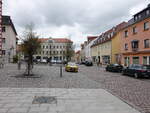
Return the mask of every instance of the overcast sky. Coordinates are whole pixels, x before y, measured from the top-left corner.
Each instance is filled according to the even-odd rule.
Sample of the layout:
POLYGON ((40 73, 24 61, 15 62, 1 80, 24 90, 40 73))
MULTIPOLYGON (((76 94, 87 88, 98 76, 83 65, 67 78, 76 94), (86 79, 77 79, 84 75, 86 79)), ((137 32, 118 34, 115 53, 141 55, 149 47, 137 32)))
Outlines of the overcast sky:
POLYGON ((46 38, 51 37, 55 38, 64 37, 69 37, 73 40, 76 45, 76 49, 79 49, 79 45, 84 41, 85 41, 87 36, 90 35, 98 35, 103 32, 104 32, 109 29, 123 21, 127 21, 131 18, 133 17, 131 16, 147 6, 150 1, 150 0, 3 0, 3 15, 10 15, 13 21, 18 33, 20 36, 26 24, 33 23, 35 24, 36 31, 38 35, 39 34, 41 38, 46 38))

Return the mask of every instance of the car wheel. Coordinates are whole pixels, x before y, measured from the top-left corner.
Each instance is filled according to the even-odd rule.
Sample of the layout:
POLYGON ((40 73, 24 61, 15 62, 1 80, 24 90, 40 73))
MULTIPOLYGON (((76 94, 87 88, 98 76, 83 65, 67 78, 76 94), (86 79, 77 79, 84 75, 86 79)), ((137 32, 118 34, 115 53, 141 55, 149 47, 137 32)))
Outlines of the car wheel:
POLYGON ((139 77, 137 73, 134 73, 134 77, 136 78, 140 78, 139 77))

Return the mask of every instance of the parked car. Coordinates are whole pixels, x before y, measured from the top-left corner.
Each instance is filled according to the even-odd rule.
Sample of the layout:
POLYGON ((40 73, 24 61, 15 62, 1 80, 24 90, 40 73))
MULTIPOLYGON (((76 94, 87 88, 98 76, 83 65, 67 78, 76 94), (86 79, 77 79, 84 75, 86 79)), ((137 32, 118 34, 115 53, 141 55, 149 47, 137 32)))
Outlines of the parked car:
POLYGON ((123 66, 119 64, 111 64, 107 65, 105 69, 107 70, 105 71, 116 72, 121 72, 123 68, 123 66))
POLYGON ((41 61, 41 59, 37 59, 37 63, 40 63, 41 61))
POLYGON ((56 62, 56 60, 51 60, 51 63, 55 64, 56 62))
POLYGON ((81 61, 80 65, 84 65, 85 63, 85 61, 81 61))
POLYGON ((133 64, 129 66, 124 69, 123 68, 122 74, 125 75, 130 75, 136 77, 134 78, 145 77, 150 77, 150 65, 145 65, 133 64))
POLYGON ((85 65, 88 66, 93 66, 93 65, 92 61, 85 61, 85 65))
POLYGON ((76 63, 72 62, 68 62, 68 63, 65 67, 65 71, 70 72, 78 72, 78 65, 77 67, 76 63))
POLYGON ((57 60, 56 62, 57 64, 61 64, 63 62, 61 60, 57 60))
POLYGON ((47 63, 47 59, 43 59, 42 58, 41 63, 47 63))

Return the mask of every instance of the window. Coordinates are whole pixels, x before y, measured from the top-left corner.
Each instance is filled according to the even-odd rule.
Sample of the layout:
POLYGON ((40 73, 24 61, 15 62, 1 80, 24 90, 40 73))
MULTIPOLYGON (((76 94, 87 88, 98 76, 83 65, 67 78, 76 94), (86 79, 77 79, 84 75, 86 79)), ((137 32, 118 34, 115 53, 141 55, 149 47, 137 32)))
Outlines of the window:
POLYGON ((55 46, 52 47, 55 48, 55 46))
POLYGON ((139 64, 139 57, 133 57, 133 64, 139 64))
POLYGON ((6 27, 2 27, 2 32, 6 32, 6 27))
POLYGON ((132 43, 132 48, 138 48, 138 45, 139 41, 137 40, 136 40, 132 41, 131 45, 132 43))
POLYGON ((5 43, 5 38, 2 38, 2 43, 5 43))
POLYGON ((147 65, 148 56, 147 58, 147 56, 143 56, 143 65, 147 65))
POLYGON ((56 47, 59 48, 59 46, 56 47))
POLYGON ((46 46, 46 49, 48 49, 48 46, 46 46))
POLYGON ((141 17, 140 13, 138 16, 139 20, 141 17))
POLYGON ((46 46, 43 46, 43 50, 45 47, 46 46))
POLYGON ((43 53, 44 55, 44 50, 43 53))
POLYGON ((125 50, 128 50, 128 44, 126 42, 125 46, 125 50))
POLYGON ((144 30, 148 30, 149 28, 149 22, 145 22, 144 25, 144 30))
POLYGON ((128 31, 126 29, 125 33, 125 37, 128 37, 128 31))
POLYGON ((134 19, 136 21, 138 18, 136 15, 134 19))
POLYGON ((124 64, 125 66, 129 66, 130 62, 130 58, 128 57, 124 57, 124 64))
POLYGON ((51 49, 51 46, 48 47, 51 49))
POLYGON ((145 48, 149 48, 150 46, 150 40, 149 39, 145 39, 147 40, 144 40, 144 46, 145 48))
POLYGON ((146 13, 146 15, 149 15, 150 14, 150 10, 147 10, 146 13))
POLYGON ((133 27, 133 34, 136 34, 137 32, 137 28, 135 27, 133 27))

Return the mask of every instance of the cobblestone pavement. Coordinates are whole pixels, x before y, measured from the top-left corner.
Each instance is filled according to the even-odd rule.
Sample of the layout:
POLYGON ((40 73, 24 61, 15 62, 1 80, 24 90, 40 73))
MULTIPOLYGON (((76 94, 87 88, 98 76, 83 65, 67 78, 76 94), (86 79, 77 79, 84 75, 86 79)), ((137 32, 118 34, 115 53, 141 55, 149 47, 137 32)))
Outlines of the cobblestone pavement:
POLYGON ((144 113, 150 113, 150 79, 134 79, 133 77, 125 76, 122 75, 118 73, 115 73, 105 72, 104 68, 96 67, 95 66, 91 67, 80 66, 79 71, 79 73, 68 73, 64 71, 63 73, 63 77, 61 79, 59 76, 59 67, 55 66, 50 67, 48 66, 40 65, 42 66, 35 66, 33 72, 38 75, 42 77, 40 78, 17 78, 12 76, 18 75, 24 72, 24 67, 21 71, 17 71, 17 66, 10 64, 12 65, 6 65, 5 69, 0 69, 0 87, 12 87, 17 88, 15 87, 21 88, 25 88, 23 87, 29 88, 33 87, 34 88, 79 88, 92 89, 96 89, 103 88, 109 91, 116 96, 117 96, 123 100, 139 110, 144 113))
POLYGON ((103 68, 89 67, 89 69, 86 69, 86 73, 84 70, 85 70, 85 67, 83 67, 80 73, 87 76, 88 78, 97 82, 101 84, 103 88, 107 89, 109 91, 116 96, 117 96, 134 107, 136 108, 143 113, 150 113, 150 79, 147 78, 143 79, 136 79, 132 77, 126 76, 121 75, 123 74, 118 73, 106 72, 103 68))
POLYGON ((139 113, 139 112, 130 106, 106 91, 102 89, 66 89, 60 88, 62 89, 50 88, 4 88, 0 88, 0 113, 139 113), (44 97, 49 98, 56 98, 46 103, 45 103, 41 101, 43 103, 34 103, 35 98, 41 97, 41 95, 43 99, 44 97))

